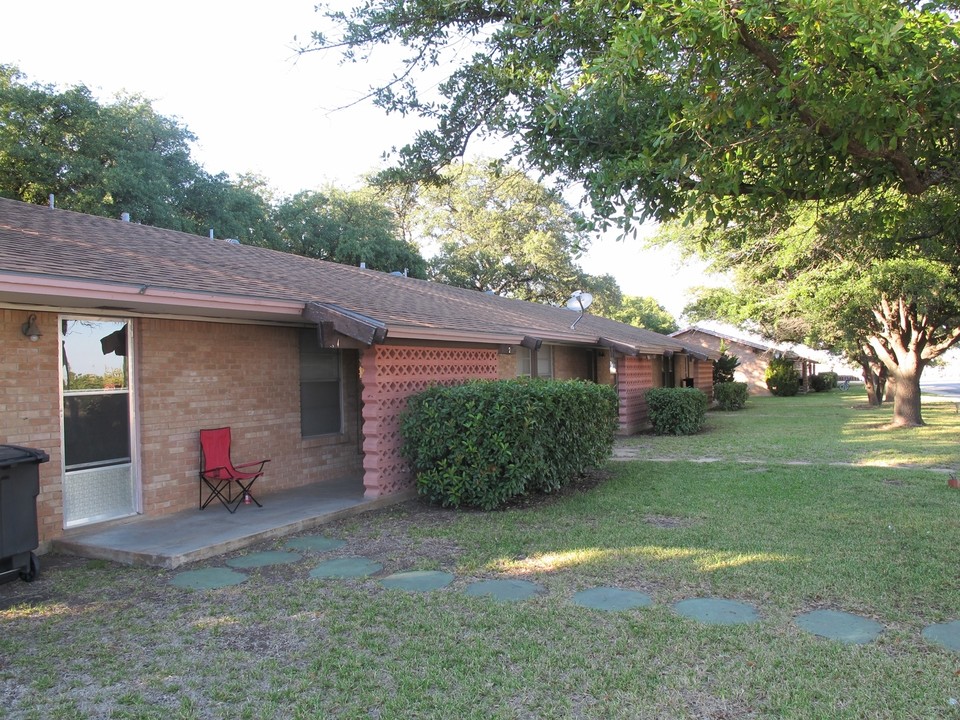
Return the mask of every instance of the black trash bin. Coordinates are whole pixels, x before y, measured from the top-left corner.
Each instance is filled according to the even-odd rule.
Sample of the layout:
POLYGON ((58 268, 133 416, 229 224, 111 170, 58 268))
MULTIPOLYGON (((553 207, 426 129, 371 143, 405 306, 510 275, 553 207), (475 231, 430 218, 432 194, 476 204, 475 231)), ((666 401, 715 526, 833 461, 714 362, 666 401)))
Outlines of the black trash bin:
POLYGON ((0 579, 10 579, 9 574, 17 571, 22 580, 29 582, 35 579, 39 573, 39 562, 34 551, 39 545, 36 509, 36 498, 39 493, 39 465, 49 460, 48 455, 42 450, 11 445, 0 445, 0 579))

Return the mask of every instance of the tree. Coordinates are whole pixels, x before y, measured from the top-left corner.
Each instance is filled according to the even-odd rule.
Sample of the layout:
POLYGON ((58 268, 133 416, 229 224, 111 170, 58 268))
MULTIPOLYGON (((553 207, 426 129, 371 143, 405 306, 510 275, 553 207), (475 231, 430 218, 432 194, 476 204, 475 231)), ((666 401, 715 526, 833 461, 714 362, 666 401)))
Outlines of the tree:
POLYGON ((889 379, 894 387, 893 425, 912 426, 922 424, 919 383, 924 368, 960 341, 960 225, 955 210, 960 199, 954 189, 943 187, 915 198, 893 193, 863 195, 856 202, 830 208, 807 207, 805 214, 714 232, 690 241, 690 246, 709 256, 717 266, 735 269, 737 293, 715 293, 698 308, 730 320, 758 319, 768 335, 806 340, 839 349, 862 363, 873 401, 882 402, 884 383, 889 379))
POLYGON ((405 272, 413 277, 426 278, 426 263, 415 244, 401 240, 392 211, 375 197, 372 190, 347 191, 331 187, 318 192, 303 191, 279 204, 274 213, 278 236, 274 247, 283 251, 328 261, 359 266, 363 262, 368 268, 388 272, 405 272))
POLYGON ((653 298, 636 296, 624 296, 620 306, 603 315, 608 318, 663 334, 669 334, 679 329, 675 319, 668 311, 653 298))
POLYGON ((222 237, 234 237, 249 242, 270 241, 269 204, 257 190, 231 182, 226 174, 211 175, 191 159, 190 146, 196 137, 176 120, 156 114, 148 100, 136 95, 119 96, 110 104, 100 104, 82 84, 63 90, 26 81, 25 76, 12 66, 0 66, 0 195, 32 203, 45 203, 52 193, 58 206, 85 213, 116 218, 126 211, 135 222, 205 235, 211 227, 222 237))
POLYGON ((447 167, 442 173, 443 183, 437 186, 423 185, 418 189, 415 216, 416 234, 423 243, 437 247, 429 269, 431 279, 451 285, 525 300, 561 305, 578 289, 595 293, 599 304, 619 298, 619 289, 610 276, 594 277, 585 274, 576 262, 587 245, 587 238, 580 219, 559 195, 517 170, 472 164, 447 167))
POLYGON ((956 0, 903 0, 788 2, 769 0, 627 0, 613 4, 607 0, 473 0, 453 3, 430 0, 381 0, 362 4, 349 13, 329 12, 333 33, 314 32, 311 49, 340 48, 347 61, 363 62, 374 45, 394 43, 411 51, 391 83, 370 90, 375 103, 388 111, 420 114, 436 124, 401 151, 402 174, 429 178, 461 154, 477 134, 503 135, 514 140, 512 155, 523 157, 542 171, 584 183, 598 221, 614 218, 627 225, 636 217, 667 220, 689 212, 719 222, 763 216, 791 202, 848 198, 867 190, 889 190, 913 197, 960 183, 960 144, 956 132, 956 108, 960 99, 960 36, 956 0), (436 67, 448 68, 446 80, 436 85, 436 67), (418 83, 424 69, 433 73, 418 83))

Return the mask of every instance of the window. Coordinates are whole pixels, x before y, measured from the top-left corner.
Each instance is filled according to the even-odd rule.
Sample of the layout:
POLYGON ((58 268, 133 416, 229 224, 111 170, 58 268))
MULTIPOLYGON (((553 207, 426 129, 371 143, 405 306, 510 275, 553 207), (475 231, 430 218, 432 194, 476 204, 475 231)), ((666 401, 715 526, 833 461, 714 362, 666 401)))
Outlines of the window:
MULTIPOLYGON (((543 378, 553 378, 553 354, 551 346, 542 346, 537 353, 537 376, 543 378)), ((531 351, 529 348, 517 347, 517 375, 527 377, 531 376, 531 351)))
POLYGON ((300 333, 300 384, 301 436, 308 437, 342 432, 341 370, 340 351, 320 348, 316 329, 302 329, 300 333))

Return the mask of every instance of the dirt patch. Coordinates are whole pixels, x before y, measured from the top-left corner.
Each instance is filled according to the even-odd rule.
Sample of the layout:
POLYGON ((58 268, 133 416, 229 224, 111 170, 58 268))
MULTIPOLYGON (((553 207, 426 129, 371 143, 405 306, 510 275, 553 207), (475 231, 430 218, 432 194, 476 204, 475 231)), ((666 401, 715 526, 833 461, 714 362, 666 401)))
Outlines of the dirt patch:
POLYGON ((659 515, 644 515, 644 521, 653 526, 662 529, 679 529, 691 527, 698 523, 696 520, 691 518, 659 515))

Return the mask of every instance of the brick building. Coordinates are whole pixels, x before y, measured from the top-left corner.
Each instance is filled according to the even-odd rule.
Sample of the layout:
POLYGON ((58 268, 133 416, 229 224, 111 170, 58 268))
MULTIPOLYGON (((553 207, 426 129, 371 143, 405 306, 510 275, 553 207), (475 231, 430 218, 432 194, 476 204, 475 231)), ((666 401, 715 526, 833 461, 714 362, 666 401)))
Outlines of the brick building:
POLYGON ((231 426, 238 458, 272 457, 259 491, 261 499, 278 490, 362 475, 365 495, 372 499, 410 488, 412 481, 399 453, 398 415, 409 396, 433 384, 532 375, 615 384, 619 395, 622 433, 633 433, 649 425, 642 392, 654 386, 691 385, 712 393, 712 351, 617 322, 570 311, 193 235, 0 199, 0 443, 43 448, 51 461, 40 466, 41 490, 37 505, 41 542, 48 542, 77 527, 135 515, 155 516, 197 507, 200 428, 231 426))

